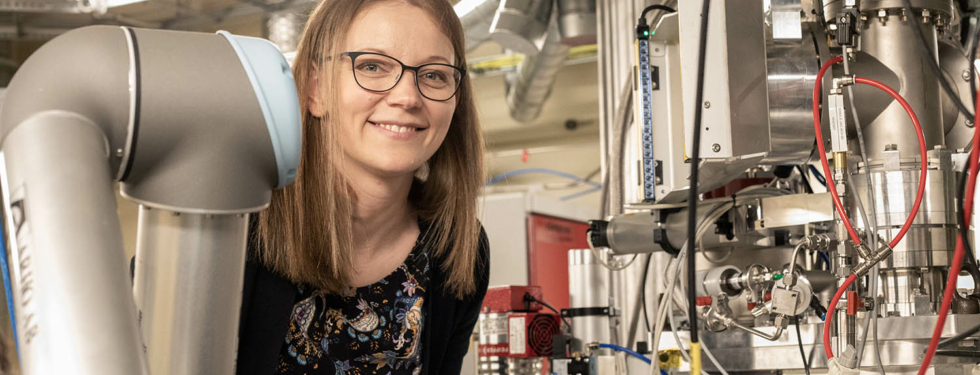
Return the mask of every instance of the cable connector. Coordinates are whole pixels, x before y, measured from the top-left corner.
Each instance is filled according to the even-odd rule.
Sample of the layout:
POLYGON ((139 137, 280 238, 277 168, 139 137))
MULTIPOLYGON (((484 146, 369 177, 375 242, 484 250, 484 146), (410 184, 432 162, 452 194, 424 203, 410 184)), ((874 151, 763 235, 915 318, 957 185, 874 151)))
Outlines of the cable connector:
POLYGON ((833 78, 832 83, 832 89, 834 93, 839 94, 841 93, 841 89, 844 87, 850 86, 855 84, 855 75, 843 75, 839 77, 833 78))

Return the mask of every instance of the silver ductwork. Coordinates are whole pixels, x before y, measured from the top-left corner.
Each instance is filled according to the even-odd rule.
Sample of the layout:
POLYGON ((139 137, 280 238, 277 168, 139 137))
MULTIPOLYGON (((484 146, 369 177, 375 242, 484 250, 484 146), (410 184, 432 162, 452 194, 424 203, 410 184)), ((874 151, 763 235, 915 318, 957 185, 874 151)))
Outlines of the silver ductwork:
POLYGON ((512 117, 516 120, 522 122, 531 122, 539 116, 544 104, 550 96, 551 90, 557 75, 569 55, 569 47, 562 43, 562 38, 559 32, 557 22, 552 22, 549 28, 541 50, 535 57, 526 55, 515 73, 506 78, 507 95, 506 99, 512 117))
POLYGON ((490 27, 490 37, 504 48, 527 55, 535 55, 542 49, 548 34, 548 29, 552 16, 553 0, 502 0, 490 27))
POLYGON ((500 0, 462 0, 453 7, 461 22, 464 32, 466 50, 469 51, 475 48, 484 42, 490 39, 490 28, 495 15, 500 4, 500 0))

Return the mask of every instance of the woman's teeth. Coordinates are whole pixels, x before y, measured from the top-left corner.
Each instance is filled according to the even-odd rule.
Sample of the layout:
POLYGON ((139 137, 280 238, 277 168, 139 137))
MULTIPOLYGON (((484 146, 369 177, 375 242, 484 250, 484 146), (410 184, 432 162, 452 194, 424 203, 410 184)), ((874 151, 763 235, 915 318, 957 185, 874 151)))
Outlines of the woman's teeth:
POLYGON ((393 132, 399 133, 403 133, 412 132, 416 131, 417 129, 413 127, 407 127, 395 125, 381 124, 375 124, 378 126, 393 132))

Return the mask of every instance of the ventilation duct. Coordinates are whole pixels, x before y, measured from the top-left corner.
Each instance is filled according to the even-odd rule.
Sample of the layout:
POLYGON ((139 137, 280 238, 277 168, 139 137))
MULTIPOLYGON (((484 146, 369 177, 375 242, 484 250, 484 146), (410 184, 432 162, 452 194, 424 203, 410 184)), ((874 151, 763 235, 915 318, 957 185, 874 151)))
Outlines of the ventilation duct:
POLYGON ((461 22, 464 32, 467 52, 471 50, 490 39, 490 28, 496 12, 500 4, 500 0, 462 0, 453 7, 461 22))
POLYGON ((504 48, 530 56, 537 54, 542 48, 548 29, 549 21, 552 17, 553 0, 502 0, 490 28, 490 37, 504 48))
POLYGON ((531 122, 539 116, 543 106, 550 95, 553 84, 560 69, 569 55, 569 47, 563 44, 556 19, 548 27, 541 51, 534 56, 527 55, 519 66, 517 71, 506 78, 507 96, 507 102, 512 118, 521 122, 531 122))

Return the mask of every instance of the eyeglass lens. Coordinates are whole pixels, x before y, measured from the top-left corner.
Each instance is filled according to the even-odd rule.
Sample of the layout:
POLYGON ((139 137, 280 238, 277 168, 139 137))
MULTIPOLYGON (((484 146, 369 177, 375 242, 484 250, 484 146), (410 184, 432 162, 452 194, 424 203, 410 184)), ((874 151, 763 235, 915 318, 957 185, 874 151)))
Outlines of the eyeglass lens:
MULTIPOLYGON (((386 91, 391 89, 397 84, 402 73, 402 65, 395 59, 381 55, 367 54, 358 56, 353 61, 353 69, 357 83, 365 89, 373 91, 386 91)), ((420 67, 417 76, 418 89, 427 98, 440 101, 450 99, 455 93, 461 78, 458 70, 450 66, 438 64, 428 64, 420 67)))

